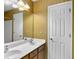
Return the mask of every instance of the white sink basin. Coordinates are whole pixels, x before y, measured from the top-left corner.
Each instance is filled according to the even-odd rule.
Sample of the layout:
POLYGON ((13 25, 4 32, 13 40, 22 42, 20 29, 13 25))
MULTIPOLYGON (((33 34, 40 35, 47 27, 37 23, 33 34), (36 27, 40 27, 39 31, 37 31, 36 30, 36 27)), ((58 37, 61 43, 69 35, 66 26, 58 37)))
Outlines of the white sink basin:
POLYGON ((30 40, 26 40, 28 41, 23 44, 21 44, 15 47, 9 49, 9 51, 4 54, 4 59, 20 59, 26 55, 27 55, 33 51, 34 50, 41 46, 41 45, 45 43, 45 40, 38 39, 34 39, 31 44, 30 40))
POLYGON ((7 52, 6 52, 4 56, 6 57, 4 58, 13 56, 15 55, 18 55, 22 52, 19 50, 12 50, 7 52))

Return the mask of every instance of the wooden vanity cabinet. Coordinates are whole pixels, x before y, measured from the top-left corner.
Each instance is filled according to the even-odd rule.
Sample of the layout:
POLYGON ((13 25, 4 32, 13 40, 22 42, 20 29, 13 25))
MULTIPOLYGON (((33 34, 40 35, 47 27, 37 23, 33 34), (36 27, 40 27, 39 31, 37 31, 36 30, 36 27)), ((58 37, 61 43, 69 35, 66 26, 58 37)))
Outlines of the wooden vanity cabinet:
POLYGON ((22 58, 20 59, 29 59, 29 55, 27 55, 22 58))
POLYGON ((38 49, 38 59, 45 59, 45 49, 44 45, 39 48, 38 49))
POLYGON ((35 50, 24 57, 21 59, 45 59, 45 45, 43 45, 41 46, 35 50))
POLYGON ((30 53, 30 59, 37 59, 37 49, 35 50, 34 51, 30 53))
POLYGON ((30 59, 38 59, 38 57, 36 56, 33 57, 33 58, 30 59))

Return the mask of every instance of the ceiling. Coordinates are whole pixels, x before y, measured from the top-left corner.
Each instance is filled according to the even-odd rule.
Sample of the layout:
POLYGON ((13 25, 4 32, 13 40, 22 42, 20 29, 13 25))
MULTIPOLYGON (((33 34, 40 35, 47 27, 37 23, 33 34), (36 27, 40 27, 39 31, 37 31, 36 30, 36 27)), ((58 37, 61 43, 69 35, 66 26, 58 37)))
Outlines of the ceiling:
POLYGON ((13 8, 10 4, 9 6, 5 5, 4 6, 4 11, 7 11, 13 9, 13 8))
POLYGON ((17 2, 19 0, 4 0, 4 11, 7 11, 13 9, 12 4, 17 2))

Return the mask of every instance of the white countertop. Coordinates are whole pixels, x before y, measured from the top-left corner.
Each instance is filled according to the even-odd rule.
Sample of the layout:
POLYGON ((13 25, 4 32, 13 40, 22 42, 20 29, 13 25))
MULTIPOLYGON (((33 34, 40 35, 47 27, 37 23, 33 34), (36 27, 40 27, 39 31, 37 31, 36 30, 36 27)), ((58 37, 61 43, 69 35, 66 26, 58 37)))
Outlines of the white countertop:
POLYGON ((19 50, 21 52, 17 55, 13 55, 9 57, 6 56, 6 53, 4 58, 7 59, 20 59, 26 55, 27 55, 31 52, 39 47, 45 43, 45 40, 43 39, 34 39, 33 42, 34 44, 29 43, 31 42, 27 42, 23 44, 17 46, 10 49, 8 50, 10 51, 15 50, 19 50))

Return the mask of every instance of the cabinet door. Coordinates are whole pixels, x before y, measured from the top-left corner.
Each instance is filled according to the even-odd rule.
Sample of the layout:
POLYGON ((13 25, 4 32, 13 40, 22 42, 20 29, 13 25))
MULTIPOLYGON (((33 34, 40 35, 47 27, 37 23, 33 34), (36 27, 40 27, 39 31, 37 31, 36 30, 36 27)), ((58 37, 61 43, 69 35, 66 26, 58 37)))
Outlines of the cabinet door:
POLYGON ((44 50, 40 51, 38 55, 38 59, 45 59, 44 56, 44 51, 42 51, 44 50))
POLYGON ((30 59, 37 59, 37 49, 35 50, 34 51, 30 53, 30 59))
POLYGON ((32 59, 38 59, 37 56, 37 55, 31 58, 32 59))
POLYGON ((44 45, 42 46, 38 49, 39 54, 38 52, 38 59, 45 59, 45 55, 44 52, 45 54, 44 49, 44 45))

